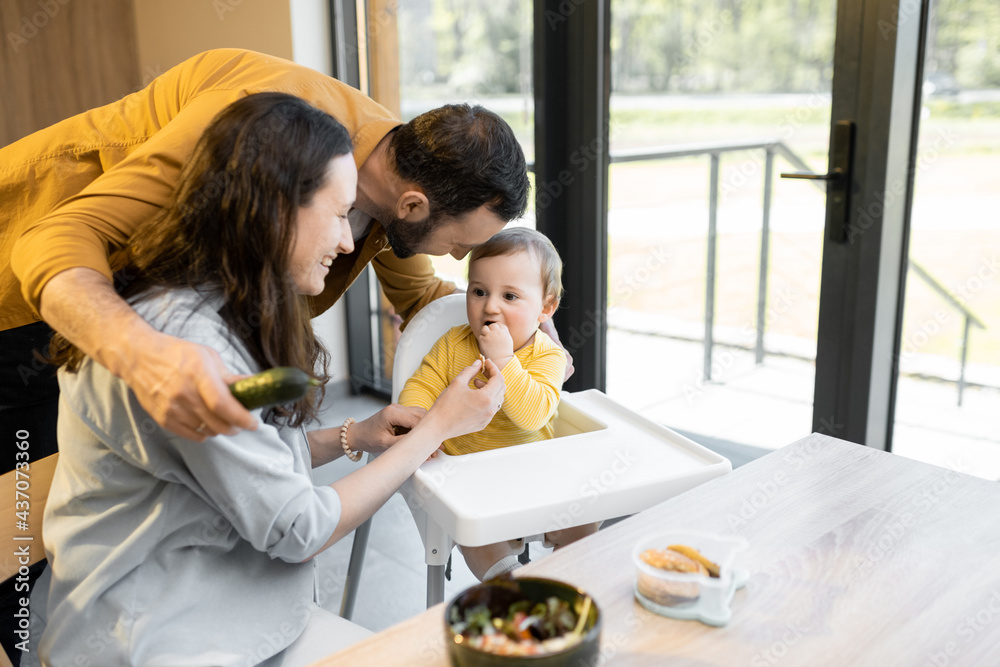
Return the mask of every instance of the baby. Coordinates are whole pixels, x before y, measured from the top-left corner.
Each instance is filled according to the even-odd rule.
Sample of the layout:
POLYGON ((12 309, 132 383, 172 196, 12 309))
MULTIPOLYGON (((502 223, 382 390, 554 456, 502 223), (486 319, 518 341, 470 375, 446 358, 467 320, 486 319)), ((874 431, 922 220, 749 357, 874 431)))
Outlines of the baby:
MULTIPOLYGON (((437 341, 399 395, 399 404, 430 409, 437 397, 460 371, 482 355, 495 363, 505 380, 506 392, 502 408, 485 429, 445 441, 443 447, 446 454, 459 455, 553 438, 554 420, 566 367, 565 351, 538 327, 552 316, 562 296, 561 261, 552 243, 542 233, 526 228, 511 228, 502 231, 471 252, 468 271, 467 310, 468 324, 452 328, 437 341)), ((483 546, 460 548, 472 572, 483 581, 517 568, 517 555, 524 549, 521 539, 483 546)), ((545 542, 558 548, 597 530, 598 523, 546 533, 545 542)))

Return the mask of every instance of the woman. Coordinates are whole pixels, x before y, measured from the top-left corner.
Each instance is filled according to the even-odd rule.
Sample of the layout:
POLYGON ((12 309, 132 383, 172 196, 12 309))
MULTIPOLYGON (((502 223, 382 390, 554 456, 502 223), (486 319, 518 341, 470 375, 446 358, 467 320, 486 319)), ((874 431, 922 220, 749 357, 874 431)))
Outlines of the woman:
MULTIPOLYGON (((503 384, 496 367, 487 363, 488 384, 476 390, 468 386, 479 366, 469 367, 427 413, 392 405, 364 422, 305 433, 302 426, 315 417, 321 394, 265 411, 257 431, 221 435, 198 444, 161 429, 122 382, 60 338, 52 346, 60 371, 59 462, 45 514, 44 537, 52 574, 39 656, 48 664, 155 665, 281 664, 290 645, 325 614, 313 604, 312 558, 366 520, 445 439, 485 427, 502 401, 503 384), (313 487, 309 470, 348 451, 385 451, 374 461, 328 487, 313 487), (393 436, 396 425, 411 429, 405 436, 393 436)), ((172 204, 143 226, 130 241, 115 283, 142 316, 161 331, 216 348, 227 367, 247 374, 278 366, 296 366, 325 381, 327 355, 311 329, 307 297, 320 293, 330 263, 354 250, 347 214, 353 202, 357 176, 347 132, 336 120, 297 98, 277 93, 258 93, 231 104, 208 127, 185 170, 172 204)), ((344 636, 352 634, 348 623, 339 618, 344 636)))

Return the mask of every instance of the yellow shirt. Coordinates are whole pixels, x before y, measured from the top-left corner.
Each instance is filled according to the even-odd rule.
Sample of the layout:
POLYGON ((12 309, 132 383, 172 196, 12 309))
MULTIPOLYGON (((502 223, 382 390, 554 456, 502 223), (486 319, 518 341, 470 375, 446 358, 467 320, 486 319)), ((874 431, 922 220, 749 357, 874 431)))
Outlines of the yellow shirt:
MULTIPOLYGON (((156 78, 149 86, 116 102, 75 116, 0 148, 0 331, 40 320, 38 310, 43 287, 54 275, 73 267, 89 267, 111 278, 108 255, 124 245, 135 228, 168 202, 178 180, 179 173, 203 131, 216 114, 233 101, 255 92, 275 91, 296 95, 334 116, 348 129, 353 142, 356 165, 361 166, 385 134, 401 123, 391 113, 355 89, 308 68, 274 57, 239 49, 218 49, 197 55, 156 78)), ((454 291, 454 285, 436 278, 428 256, 419 255, 405 260, 397 259, 389 248, 382 227, 377 222, 352 255, 338 257, 326 279, 326 290, 312 301, 315 315, 324 311, 337 300, 371 261, 388 299, 405 321, 429 302, 454 291)))
MULTIPOLYGON (((533 342, 518 350, 501 371, 506 385, 506 392, 502 407, 487 427, 480 432, 468 434, 444 441, 444 451, 451 455, 471 453, 548 439, 553 435, 552 423, 555 417, 566 366, 565 352, 544 333, 537 330, 533 342)), ((480 355, 477 339, 467 324, 451 329, 436 342, 415 373, 406 383, 399 397, 399 404, 430 409, 436 399, 461 370, 472 364, 480 355)))

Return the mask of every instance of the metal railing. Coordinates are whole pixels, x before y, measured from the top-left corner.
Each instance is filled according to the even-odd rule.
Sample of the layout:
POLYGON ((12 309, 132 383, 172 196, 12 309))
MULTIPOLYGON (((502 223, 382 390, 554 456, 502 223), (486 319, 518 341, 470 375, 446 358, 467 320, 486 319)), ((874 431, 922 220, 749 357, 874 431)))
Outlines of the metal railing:
MULTIPOLYGON (((773 187, 773 165, 775 156, 779 155, 800 171, 812 171, 811 167, 778 138, 741 141, 688 144, 611 152, 610 159, 611 164, 618 163, 659 160, 706 155, 710 156, 710 176, 705 308, 703 379, 710 382, 712 373, 713 336, 716 285, 717 217, 719 198, 719 177, 721 157, 724 153, 752 150, 764 150, 765 162, 762 221, 756 314, 755 362, 761 365, 765 355, 764 338, 766 318, 770 232, 770 217, 773 187)), ((958 382, 958 405, 961 406, 966 381, 965 376, 970 326, 974 325, 986 329, 985 324, 958 301, 925 269, 910 258, 908 266, 952 307, 963 314, 965 321, 963 340, 960 355, 960 370, 958 382)), ((826 182, 812 181, 813 185, 826 195, 826 182)))
POLYGON ((908 261, 908 268, 913 270, 915 275, 919 277, 946 301, 949 305, 964 315, 963 338, 960 353, 960 369, 958 383, 958 406, 962 405, 963 395, 966 382, 965 375, 970 328, 972 324, 986 330, 985 324, 960 302, 923 267, 911 258, 908 261))
MULTIPOLYGON (((678 158, 705 155, 710 155, 710 175, 705 307, 703 379, 710 382, 714 339, 713 333, 716 285, 717 229, 717 217, 719 197, 719 178, 721 157, 722 153, 753 150, 765 150, 765 165, 761 244, 759 267, 755 348, 755 359, 758 364, 762 363, 765 354, 764 343, 764 334, 768 271, 770 224, 770 215, 773 185, 773 164, 775 155, 779 154, 800 170, 809 171, 810 167, 784 143, 776 138, 746 141, 685 144, 659 148, 648 148, 615 152, 610 155, 610 163, 618 163, 678 158)), ((825 184, 814 184, 825 192, 825 184)))

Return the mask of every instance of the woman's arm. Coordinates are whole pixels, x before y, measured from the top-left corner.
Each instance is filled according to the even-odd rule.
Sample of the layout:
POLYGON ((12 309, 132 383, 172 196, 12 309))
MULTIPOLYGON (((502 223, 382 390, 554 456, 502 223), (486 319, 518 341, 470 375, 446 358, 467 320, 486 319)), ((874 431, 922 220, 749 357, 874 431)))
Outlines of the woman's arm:
POLYGON ((327 542, 317 554, 333 545, 374 514, 405 481, 446 439, 480 430, 489 424, 502 402, 505 389, 502 375, 492 362, 487 361, 484 371, 489 380, 481 389, 472 389, 468 385, 481 368, 478 360, 458 375, 436 401, 431 409, 412 430, 375 460, 331 485, 341 499, 341 516, 336 528, 327 542))
POLYGON ((66 270, 53 277, 44 288, 41 305, 41 314, 47 323, 129 386, 149 414, 163 427, 182 437, 200 442, 207 437, 240 429, 255 430, 257 421, 229 392, 227 384, 236 378, 229 374, 216 350, 157 332, 116 293, 108 279, 93 269, 79 267, 66 270), (196 431, 202 422, 206 428, 196 431))
MULTIPOLYGON (((405 433, 415 427, 426 413, 425 409, 391 404, 374 415, 349 427, 347 431, 347 446, 353 451, 380 453, 397 443, 403 436, 397 433, 397 426, 405 433)), ((341 442, 341 433, 342 425, 308 432, 313 468, 318 467, 338 458, 344 454, 341 442)))
POLYGON ((482 428, 492 419, 503 399, 503 379, 496 366, 487 365, 490 382, 482 389, 471 389, 467 383, 480 368, 478 363, 463 372, 424 418, 407 434, 375 460, 329 486, 316 486, 308 476, 294 469, 291 453, 276 428, 266 423, 255 433, 241 432, 235 436, 214 438, 209 447, 174 437, 164 442, 162 435, 139 439, 140 447, 149 447, 152 452, 123 452, 129 459, 159 477, 184 484, 215 507, 232 524, 243 538, 260 551, 289 562, 305 562, 344 537, 372 515, 435 450, 443 439, 482 428), (155 451, 165 447, 171 456, 155 455, 155 451))

